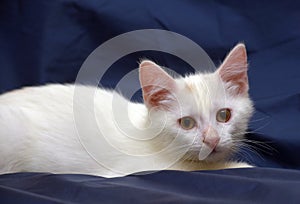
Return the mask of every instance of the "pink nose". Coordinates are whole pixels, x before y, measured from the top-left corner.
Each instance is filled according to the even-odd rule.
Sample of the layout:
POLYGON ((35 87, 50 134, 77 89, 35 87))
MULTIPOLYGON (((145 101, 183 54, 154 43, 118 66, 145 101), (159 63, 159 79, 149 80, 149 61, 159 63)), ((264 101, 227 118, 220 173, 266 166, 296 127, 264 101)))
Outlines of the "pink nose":
POLYGON ((218 134, 215 129, 214 129, 210 126, 204 131, 203 136, 203 143, 204 143, 208 146, 213 149, 215 149, 215 148, 218 144, 220 140, 220 136, 219 138, 218 134))

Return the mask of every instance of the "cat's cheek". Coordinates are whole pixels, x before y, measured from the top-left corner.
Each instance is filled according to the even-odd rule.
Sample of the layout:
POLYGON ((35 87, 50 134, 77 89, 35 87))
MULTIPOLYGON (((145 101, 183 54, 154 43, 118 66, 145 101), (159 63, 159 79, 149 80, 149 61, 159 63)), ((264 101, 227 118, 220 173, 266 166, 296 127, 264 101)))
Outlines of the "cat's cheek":
POLYGON ((177 125, 179 129, 178 128, 177 136, 181 137, 183 139, 188 143, 186 144, 196 145, 194 144, 200 145, 202 142, 202 135, 198 132, 201 132, 197 129, 199 128, 194 128, 190 130, 186 130, 181 127, 179 126, 181 125, 177 125))

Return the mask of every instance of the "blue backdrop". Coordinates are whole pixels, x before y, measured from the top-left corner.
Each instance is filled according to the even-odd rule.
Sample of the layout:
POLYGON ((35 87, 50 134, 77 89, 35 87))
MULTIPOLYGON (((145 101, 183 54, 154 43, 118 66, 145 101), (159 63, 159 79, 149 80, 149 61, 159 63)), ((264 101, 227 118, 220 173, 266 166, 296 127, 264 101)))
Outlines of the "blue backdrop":
MULTIPOLYGON (((300 3, 296 1, 233 1, 157 0, 149 1, 139 0, 121 1, 90 0, 86 1, 74 0, 1 0, 0 5, 0 93, 24 86, 39 85, 49 83, 61 83, 74 82, 81 65, 90 53, 103 42, 122 33, 139 29, 164 29, 179 33, 191 39, 200 45, 218 65, 232 47, 239 42, 245 42, 248 51, 249 63, 250 94, 255 104, 256 112, 250 124, 250 133, 246 136, 252 140, 259 141, 264 143, 252 144, 255 151, 249 150, 242 150, 241 154, 244 159, 257 166, 264 167, 281 168, 281 170, 259 168, 251 170, 229 170, 216 173, 198 173, 198 179, 205 179, 209 198, 215 201, 216 196, 209 193, 214 191, 209 184, 212 179, 217 187, 223 180, 216 175, 221 174, 234 190, 240 188, 229 179, 232 173, 251 179, 256 176, 260 176, 266 187, 258 188, 263 191, 270 188, 269 180, 264 178, 267 174, 274 179, 279 176, 287 176, 283 187, 274 185, 275 190, 286 189, 295 185, 291 180, 300 179, 298 173, 283 169, 300 169, 300 91, 300 3)), ((7 194, 13 203, 17 203, 17 196, 12 196, 22 191, 43 195, 50 191, 50 197, 60 194, 61 202, 70 201, 75 202, 96 202, 91 198, 87 198, 89 191, 84 191, 77 200, 57 192, 52 188, 59 176, 49 176, 26 174, 0 176, 0 202, 7 194), (36 190, 39 185, 29 184, 35 178, 46 186, 48 180, 51 185, 50 190, 45 187, 44 191, 36 190), (10 179, 9 185, 4 188, 6 179, 10 179)), ((113 88, 122 76, 137 67, 137 62, 140 58, 147 57, 182 74, 192 71, 191 67, 181 60, 169 54, 150 51, 133 53, 117 61, 109 70, 101 80, 101 85, 113 88)), ((188 173, 166 173, 162 172, 145 178, 146 188, 158 188, 165 184, 171 191, 166 193, 162 188, 156 196, 147 198, 156 201, 180 202, 186 199, 192 202, 191 197, 182 197, 177 200, 160 200, 160 192, 177 199, 177 193, 188 196, 180 187, 180 183, 163 183, 178 178, 196 180, 188 173), (148 182, 156 182, 158 186, 149 187, 148 182)), ((121 181, 127 184, 120 184, 115 193, 119 195, 130 185, 136 185, 143 189, 143 177, 134 176, 121 181), (138 178, 139 182, 134 183, 138 178)), ((247 196, 245 192, 255 192, 255 180, 251 181, 252 188, 238 194, 249 201, 253 200, 253 196, 247 196)), ((277 202, 279 198, 271 201, 271 194, 264 201, 277 202)), ((282 193, 282 198, 293 196, 293 190, 289 195, 282 193)), ((109 182, 98 177, 98 182, 109 182)), ((103 185, 100 190, 110 191, 103 185)), ((70 177, 61 177, 64 182, 70 177)), ((194 185, 185 184, 189 189, 194 185)), ((239 185, 249 185, 244 181, 239 185)), ((136 99, 140 99, 140 95, 136 94, 136 99)), ((136 196, 133 190, 130 195, 136 196)), ((230 198, 229 203, 235 201, 230 198)), ((296 188, 300 189, 298 182, 296 188)))

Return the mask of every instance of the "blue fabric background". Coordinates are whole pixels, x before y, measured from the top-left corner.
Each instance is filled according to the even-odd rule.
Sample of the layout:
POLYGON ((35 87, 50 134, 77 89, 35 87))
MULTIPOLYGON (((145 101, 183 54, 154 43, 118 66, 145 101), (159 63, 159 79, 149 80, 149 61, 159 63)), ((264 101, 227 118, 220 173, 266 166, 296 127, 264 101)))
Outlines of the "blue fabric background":
POLYGON ((147 175, 131 176, 120 178, 107 179, 84 175, 61 175, 29 173, 9 174, 0 177, 0 187, 1 203, 35 203, 39 204, 74 203, 159 203, 219 203, 230 204, 253 203, 299 203, 299 185, 300 175, 299 171, 268 169, 256 169, 233 169, 229 170, 190 172, 165 171, 147 175))
MULTIPOLYGON (((146 191, 149 186, 147 182, 156 182, 155 188, 171 188, 170 192, 161 192, 153 197, 146 197, 147 201, 167 202, 198 201, 207 202, 211 200, 202 200, 200 190, 213 201, 217 201, 227 195, 219 197, 214 188, 221 185, 225 193, 228 184, 245 201, 259 201, 254 197, 262 192, 267 192, 273 185, 269 182, 283 176, 288 180, 283 179, 282 185, 274 185, 274 193, 290 188, 300 189, 299 177, 299 173, 286 170, 284 168, 300 169, 300 56, 300 3, 296 1, 234 1, 156 0, 150 1, 132 0, 128 1, 116 0, 112 1, 98 0, 81 1, 77 0, 1 0, 0 5, 0 93, 20 87, 53 83, 73 82, 81 65, 90 53, 103 42, 120 34, 133 30, 154 28, 174 31, 191 39, 200 45, 218 65, 232 47, 239 42, 244 42, 247 46, 249 61, 250 94, 255 103, 256 112, 250 124, 251 133, 247 135, 248 139, 264 142, 264 147, 259 143, 253 146, 256 152, 244 149, 238 156, 257 166, 264 167, 283 168, 280 170, 260 168, 249 170, 230 170, 198 174, 199 178, 193 178, 194 173, 163 173, 147 177, 144 190, 139 176, 120 179, 124 184, 116 187, 117 191, 111 191, 118 195, 125 192, 135 197, 135 191, 127 191, 128 185, 139 186, 139 192, 146 191), (188 189, 196 187, 185 183, 167 183, 177 178, 190 179, 192 183, 199 179, 200 183, 204 182, 205 189, 200 189, 194 201, 181 185, 187 185, 188 189), (240 175, 242 181, 237 184, 231 174, 240 175), (238 186, 249 186, 248 190, 242 191, 238 186), (261 178, 262 186, 257 187, 258 183, 257 177, 261 178), (168 199, 160 201, 165 195, 168 199)), ((41 192, 34 190, 37 195, 61 196, 62 200, 83 203, 93 203, 101 200, 94 191, 95 200, 89 197, 90 190, 78 190, 79 197, 75 199, 77 194, 70 195, 55 191, 55 186, 62 185, 67 189, 74 185, 80 189, 80 183, 68 183, 69 176, 53 176, 17 174, 16 175, 0 176, 0 200, 6 196, 14 203, 21 203, 30 198, 22 195, 23 190, 31 192, 31 188, 42 188, 41 192), (63 179, 60 184, 54 182, 58 178, 63 179), (47 192, 48 181, 51 184, 47 192), (2 189, 7 183, 8 189, 2 189), (17 185, 10 185, 15 181, 17 185), (39 186, 39 182, 45 186, 39 186), (5 183, 7 177, 9 182, 5 183)), ((183 74, 193 70, 186 63, 166 53, 145 51, 130 54, 116 62, 101 80, 103 86, 113 88, 121 77, 136 67, 139 59, 145 57, 155 60, 159 64, 172 68, 179 73, 183 74)), ((105 192, 115 189, 113 183, 108 186, 96 187, 105 192)), ((264 194, 267 203, 273 194, 264 194)), ((110 183, 105 179, 98 178, 98 182, 110 183)), ((39 197, 31 203, 42 201, 43 197, 39 197)), ((231 203, 240 201, 229 197, 231 203)), ((70 176, 77 181, 82 177, 70 176)), ((136 99, 140 99, 140 95, 136 94, 136 99)), ((57 202, 49 199, 49 203, 57 202)))

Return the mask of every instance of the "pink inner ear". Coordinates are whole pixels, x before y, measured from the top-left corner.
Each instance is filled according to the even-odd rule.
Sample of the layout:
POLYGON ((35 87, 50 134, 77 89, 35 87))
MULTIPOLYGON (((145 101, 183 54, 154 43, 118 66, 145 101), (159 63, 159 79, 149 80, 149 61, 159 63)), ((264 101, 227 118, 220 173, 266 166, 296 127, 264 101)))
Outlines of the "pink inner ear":
MULTIPOLYGON (((153 94, 149 96, 144 94, 143 96, 145 101, 148 106, 152 107, 156 107, 161 108, 166 110, 170 109, 171 103, 170 103, 173 99, 172 100, 172 96, 171 92, 165 89, 157 89, 157 91, 153 93, 153 94)), ((147 86, 146 89, 156 89, 150 86, 147 86)))
POLYGON ((248 87, 247 66, 248 68, 247 61, 246 47, 242 44, 238 44, 229 54, 224 61, 220 67, 218 71, 220 76, 222 80, 230 85, 230 87, 234 94, 244 94, 248 92, 248 87))
POLYGON ((170 102, 174 99, 173 98, 172 94, 175 90, 176 86, 175 80, 169 75, 159 66, 153 62, 148 60, 144 61, 140 64, 140 80, 143 92, 144 103, 145 102, 147 106, 153 107, 157 107, 165 109, 168 109, 171 104, 170 102))

